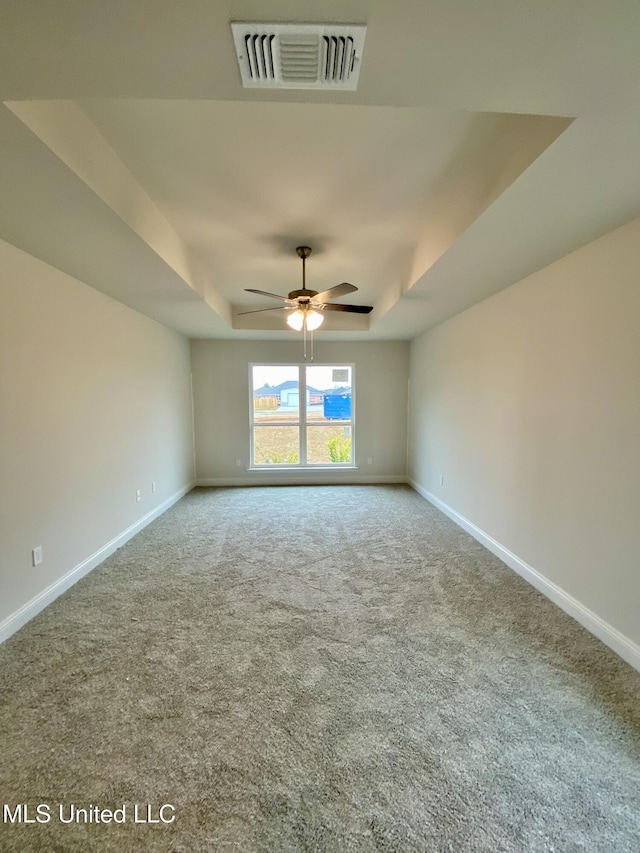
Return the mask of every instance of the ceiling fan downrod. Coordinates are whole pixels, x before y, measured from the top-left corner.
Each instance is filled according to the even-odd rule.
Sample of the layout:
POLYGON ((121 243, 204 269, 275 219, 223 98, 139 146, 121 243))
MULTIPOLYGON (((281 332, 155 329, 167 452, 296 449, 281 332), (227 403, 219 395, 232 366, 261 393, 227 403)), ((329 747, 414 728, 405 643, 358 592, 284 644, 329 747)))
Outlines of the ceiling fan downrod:
POLYGON ((312 249, 307 246, 298 246, 295 251, 302 260, 302 287, 303 291, 306 290, 306 259, 311 255, 312 249))

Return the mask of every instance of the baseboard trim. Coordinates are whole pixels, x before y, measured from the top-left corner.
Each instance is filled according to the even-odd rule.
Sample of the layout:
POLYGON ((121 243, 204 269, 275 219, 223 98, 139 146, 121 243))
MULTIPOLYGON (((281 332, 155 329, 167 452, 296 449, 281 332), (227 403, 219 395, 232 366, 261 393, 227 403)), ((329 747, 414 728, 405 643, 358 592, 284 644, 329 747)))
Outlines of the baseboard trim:
POLYGON ((0 623, 0 645, 58 597, 154 520, 192 490, 195 484, 191 483, 175 493, 84 560, 0 623))
POLYGON ((600 640, 634 668, 640 672, 640 647, 560 587, 551 581, 489 535, 421 485, 409 478, 408 482, 411 487, 499 558, 508 566, 532 585, 600 640))
POLYGON ((289 475, 271 476, 261 471, 250 478, 246 477, 230 478, 200 478, 195 481, 195 487, 247 487, 301 485, 349 485, 372 484, 407 484, 408 480, 405 475, 355 476, 343 470, 332 475, 319 475, 311 472, 307 475, 289 475))

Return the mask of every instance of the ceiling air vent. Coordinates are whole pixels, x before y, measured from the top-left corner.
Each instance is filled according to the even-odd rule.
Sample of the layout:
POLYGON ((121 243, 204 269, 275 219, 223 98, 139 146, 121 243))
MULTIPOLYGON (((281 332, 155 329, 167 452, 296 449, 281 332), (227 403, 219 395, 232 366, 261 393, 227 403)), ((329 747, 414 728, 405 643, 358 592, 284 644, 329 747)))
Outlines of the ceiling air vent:
POLYGON ((269 88, 335 90, 354 91, 357 87, 366 29, 364 25, 270 24, 232 22, 231 26, 243 84, 244 88, 269 88))

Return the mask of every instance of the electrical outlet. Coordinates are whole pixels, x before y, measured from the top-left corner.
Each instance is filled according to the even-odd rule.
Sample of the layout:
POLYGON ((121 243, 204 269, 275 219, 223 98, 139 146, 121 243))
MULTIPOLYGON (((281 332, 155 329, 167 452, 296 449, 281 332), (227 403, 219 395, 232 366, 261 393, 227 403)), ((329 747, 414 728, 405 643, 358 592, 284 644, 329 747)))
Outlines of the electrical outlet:
POLYGON ((42 546, 36 546, 32 551, 32 563, 34 567, 42 563, 43 559, 43 550, 42 546))
POLYGON ((241 467, 242 464, 241 459, 236 459, 235 463, 236 465, 236 467, 241 467))
POLYGON ((444 479, 443 475, 440 475, 439 477, 439 481, 440 485, 443 485, 444 481, 444 479))
POLYGON ((141 500, 141 490, 137 490, 136 493, 136 502, 140 502, 141 500))
POLYGON ((156 492, 156 481, 152 481, 151 486, 151 492, 154 493, 156 492))
POLYGON ((373 461, 372 458, 373 457, 367 457, 367 464, 370 465, 371 465, 373 461))

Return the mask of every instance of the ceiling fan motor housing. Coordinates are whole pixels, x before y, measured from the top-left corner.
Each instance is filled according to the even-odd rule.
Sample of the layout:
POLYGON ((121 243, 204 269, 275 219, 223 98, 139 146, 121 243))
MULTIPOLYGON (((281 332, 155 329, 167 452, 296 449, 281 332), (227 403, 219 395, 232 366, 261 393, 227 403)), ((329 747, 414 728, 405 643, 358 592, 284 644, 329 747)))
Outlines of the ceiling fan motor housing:
POLYGON ((301 289, 292 291, 288 294, 288 298, 292 300, 298 299, 302 302, 310 301, 318 292, 314 290, 304 289, 301 289))

